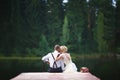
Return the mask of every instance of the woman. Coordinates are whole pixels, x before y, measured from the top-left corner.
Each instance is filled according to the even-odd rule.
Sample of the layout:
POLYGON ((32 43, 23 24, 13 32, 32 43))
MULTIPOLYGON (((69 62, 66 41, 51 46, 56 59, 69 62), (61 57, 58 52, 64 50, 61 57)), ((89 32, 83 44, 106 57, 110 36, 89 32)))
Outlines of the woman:
POLYGON ((57 56, 56 61, 62 59, 63 59, 64 62, 66 66, 65 65, 65 70, 63 71, 64 73, 73 72, 77 72, 77 68, 75 64, 72 62, 71 57, 69 53, 67 53, 68 48, 65 46, 60 46, 61 52, 62 53, 58 58, 57 56))

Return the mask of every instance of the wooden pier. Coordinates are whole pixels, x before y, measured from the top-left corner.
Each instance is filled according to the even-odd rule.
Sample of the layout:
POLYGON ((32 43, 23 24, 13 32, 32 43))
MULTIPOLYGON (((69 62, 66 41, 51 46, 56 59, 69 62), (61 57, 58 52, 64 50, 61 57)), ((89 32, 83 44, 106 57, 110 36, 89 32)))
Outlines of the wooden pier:
POLYGON ((100 80, 100 79, 90 73, 83 73, 79 72, 73 73, 55 73, 41 72, 24 72, 26 73, 22 73, 15 77, 9 80, 100 80))

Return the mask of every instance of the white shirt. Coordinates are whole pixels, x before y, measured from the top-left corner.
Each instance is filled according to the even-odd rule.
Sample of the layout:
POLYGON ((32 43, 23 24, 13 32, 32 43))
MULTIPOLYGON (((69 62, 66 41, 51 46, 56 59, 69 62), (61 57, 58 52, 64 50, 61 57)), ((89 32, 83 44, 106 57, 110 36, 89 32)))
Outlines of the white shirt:
MULTIPOLYGON (((43 62, 44 61, 47 61, 51 64, 49 64, 52 69, 53 67, 54 59, 55 58, 56 60, 57 55, 60 54, 59 52, 55 50, 55 51, 47 54, 46 56, 42 57, 43 62), (54 58, 52 56, 53 53, 54 58), (52 53, 52 54, 51 55, 51 53, 52 53)), ((64 64, 63 60, 59 60, 55 63, 57 63, 57 67, 62 67, 62 70, 64 70, 64 64)))

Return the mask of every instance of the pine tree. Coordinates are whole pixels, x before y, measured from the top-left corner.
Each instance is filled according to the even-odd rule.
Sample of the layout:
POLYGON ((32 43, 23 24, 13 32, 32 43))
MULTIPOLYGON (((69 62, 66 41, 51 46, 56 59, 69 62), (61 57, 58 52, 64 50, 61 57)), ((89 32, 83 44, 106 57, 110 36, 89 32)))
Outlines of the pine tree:
POLYGON ((116 0, 117 2, 116 1, 117 5, 116 3, 115 14, 115 21, 116 19, 115 23, 116 25, 115 32, 115 45, 116 49, 115 49, 117 53, 120 53, 120 0, 116 0))
POLYGON ((21 28, 22 24, 21 22, 22 20, 21 9, 20 0, 14 1, 16 0, 11 0, 11 16, 10 21, 12 29, 12 34, 13 32, 12 36, 14 43, 11 45, 13 45, 11 54, 12 53, 14 52, 18 52, 21 53, 19 52, 23 50, 23 49, 21 45, 23 44, 21 40, 22 39, 21 34, 22 36, 21 32, 22 34, 22 28, 21 30, 22 26, 21 28))
POLYGON ((69 34, 68 21, 67 16, 65 16, 63 27, 62 31, 63 35, 62 33, 62 39, 61 37, 62 44, 66 44, 69 40, 69 34))
POLYGON ((63 0, 47 0, 47 6, 46 21, 46 29, 45 33, 46 37, 47 38, 49 43, 50 43, 50 46, 52 46, 56 44, 59 44, 60 42, 60 38, 62 34, 62 29, 63 19, 64 15, 62 14, 64 14, 63 10, 62 6, 63 8, 62 1, 63 0))
POLYGON ((105 29, 105 33, 104 38, 106 41, 108 45, 108 51, 113 52, 114 54, 115 46, 115 8, 112 4, 112 0, 106 0, 108 1, 105 0, 101 0, 104 2, 100 4, 100 9, 99 10, 103 13, 105 18, 104 19, 105 29))
POLYGON ((39 44, 39 50, 41 55, 44 55, 44 53, 47 53, 52 50, 50 48, 48 42, 45 35, 42 34, 41 37, 39 44))
POLYGON ((104 39, 104 37, 105 31, 104 33, 105 28, 104 21, 104 17, 103 13, 99 12, 97 21, 97 25, 95 30, 96 34, 95 33, 96 40, 98 44, 98 50, 99 52, 103 52, 107 51, 107 48, 106 43, 104 39))
POLYGON ((85 0, 69 0, 69 1, 66 6, 66 14, 68 18, 68 25, 70 30, 69 33, 70 31, 69 35, 70 35, 69 41, 68 45, 69 43, 70 49, 71 51, 75 52, 79 53, 78 52, 82 51, 81 47, 84 46, 80 43, 82 43, 82 33, 84 29, 87 25, 87 12, 86 8, 87 10, 87 5, 85 4, 87 4, 85 0))

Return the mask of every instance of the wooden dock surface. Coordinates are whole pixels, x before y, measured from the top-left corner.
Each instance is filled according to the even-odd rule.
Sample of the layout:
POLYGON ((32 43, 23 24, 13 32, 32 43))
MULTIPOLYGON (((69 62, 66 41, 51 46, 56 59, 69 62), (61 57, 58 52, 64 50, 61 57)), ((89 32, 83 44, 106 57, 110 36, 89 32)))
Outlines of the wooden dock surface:
POLYGON ((83 73, 79 72, 73 73, 55 73, 41 72, 24 72, 26 73, 22 73, 15 77, 9 80, 100 80, 100 79, 90 73, 83 73))

